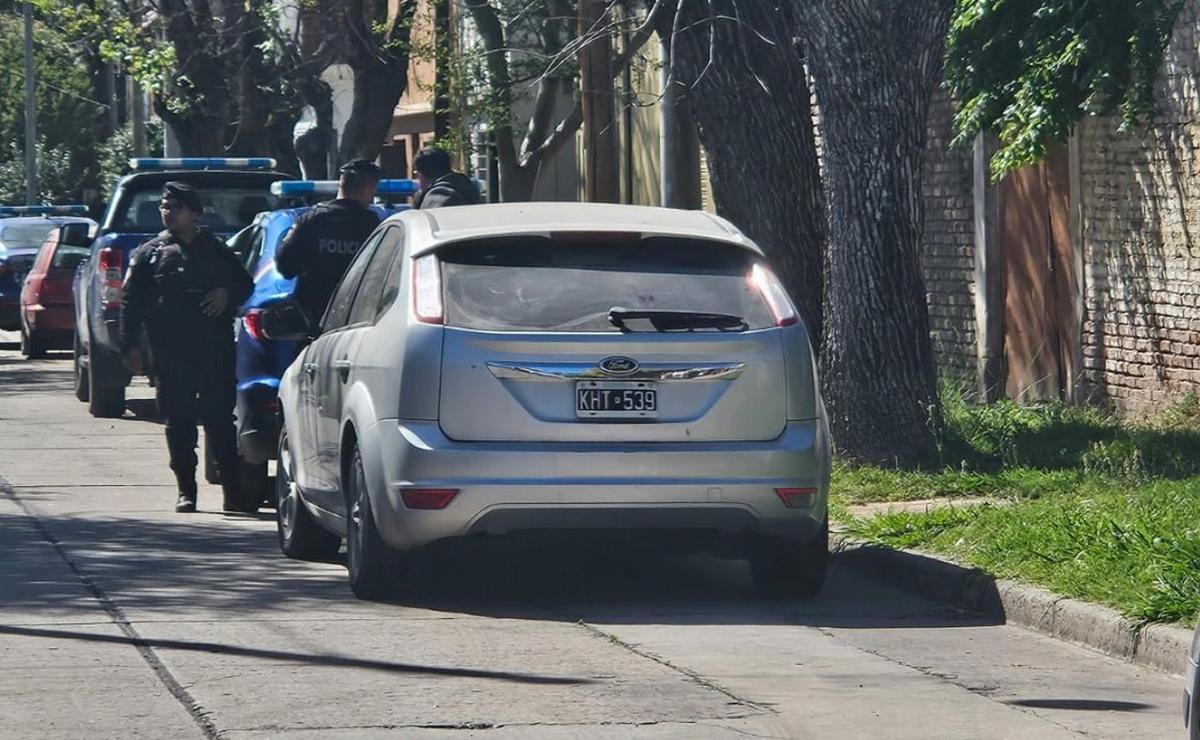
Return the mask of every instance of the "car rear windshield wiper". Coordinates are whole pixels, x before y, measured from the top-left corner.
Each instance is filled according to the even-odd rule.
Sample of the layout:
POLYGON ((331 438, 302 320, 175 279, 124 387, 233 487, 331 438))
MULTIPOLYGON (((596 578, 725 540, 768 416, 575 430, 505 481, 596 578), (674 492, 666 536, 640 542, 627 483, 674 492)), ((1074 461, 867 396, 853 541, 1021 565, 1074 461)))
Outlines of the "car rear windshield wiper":
POLYGON ((614 307, 609 311, 608 319, 611 324, 624 332, 635 331, 628 326, 628 322, 642 320, 647 321, 657 332, 687 332, 706 329, 728 332, 739 332, 748 330, 749 326, 743 318, 735 315, 681 310, 636 310, 614 307))

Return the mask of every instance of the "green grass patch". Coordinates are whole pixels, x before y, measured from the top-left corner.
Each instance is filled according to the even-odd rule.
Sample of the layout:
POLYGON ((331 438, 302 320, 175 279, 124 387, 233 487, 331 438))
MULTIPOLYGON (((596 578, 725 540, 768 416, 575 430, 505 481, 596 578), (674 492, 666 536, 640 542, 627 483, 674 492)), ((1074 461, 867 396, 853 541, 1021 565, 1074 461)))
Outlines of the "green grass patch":
POLYGON ((890 546, 922 548, 942 553, 1001 577, 1025 580, 1065 595, 1109 605, 1140 621, 1190 621, 1200 614, 1200 397, 1190 396, 1157 418, 1125 423, 1098 409, 1054 404, 1023 406, 1007 401, 986 405, 971 404, 966 394, 943 387, 943 427, 940 442, 941 466, 927 471, 836 463, 833 470, 831 513, 858 536, 890 546), (883 514, 869 519, 854 519, 848 507, 857 503, 967 497, 995 499, 998 504, 883 514))
POLYGON ((1147 622, 1191 621, 1200 611, 1200 478, 1178 481, 1159 481, 1131 489, 1116 482, 1086 481, 1072 493, 1055 494, 1016 505, 940 508, 924 513, 892 513, 849 522, 851 534, 901 549, 915 547, 939 552, 1003 578, 1014 578, 1046 587, 1058 593, 1115 607, 1131 618, 1147 622))

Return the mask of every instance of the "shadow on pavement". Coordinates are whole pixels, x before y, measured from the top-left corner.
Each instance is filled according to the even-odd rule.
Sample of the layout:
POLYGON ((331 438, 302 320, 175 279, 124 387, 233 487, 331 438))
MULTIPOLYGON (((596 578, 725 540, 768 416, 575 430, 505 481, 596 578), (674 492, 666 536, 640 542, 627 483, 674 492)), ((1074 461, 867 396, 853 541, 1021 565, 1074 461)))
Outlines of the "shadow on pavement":
POLYGON ((1157 708, 1153 705, 1144 703, 1109 700, 1061 699, 1030 699, 1028 700, 1009 700, 1004 703, 1016 706, 1035 709, 1047 709, 1110 712, 1114 711, 1129 712, 1143 711, 1157 708))
MULTIPOLYGON (((288 560, 279 553, 274 530, 259 522, 192 515, 166 521, 111 517, 103 518, 49 517, 41 519, 41 531, 58 542, 78 570, 130 615, 145 611, 194 612, 201 597, 203 610, 230 618, 249 615, 266 618, 327 610, 376 617, 411 607, 481 616, 560 621, 594 620, 612 624, 791 624, 844 628, 980 626, 999 622, 873 585, 843 571, 836 554, 824 593, 812 600, 760 600, 752 597, 746 563, 703 556, 648 557, 623 550, 618 540, 607 550, 531 547, 517 540, 482 541, 425 553, 414 560, 417 582, 396 604, 372 604, 353 600, 342 568, 288 560)), ((83 592, 77 579, 44 582, 39 588, 23 587, 40 560, 60 558, 41 535, 0 539, 0 620, 17 613, 26 624, 31 614, 62 616, 87 610, 94 615, 96 602, 83 592)), ((34 526, 27 517, 0 514, 0 531, 34 526)), ((44 494, 23 490, 20 498, 32 502, 44 494)))
POLYGON ((316 666, 357 668, 387 672, 444 677, 458 677, 492 679, 520 683, 552 685, 573 685, 591 683, 589 679, 543 676, 534 674, 409 664, 396 662, 359 659, 336 656, 252 648, 220 643, 180 640, 152 639, 107 635, 60 629, 36 628, 0 625, 0 635, 71 640, 115 644, 125 644, 137 647, 191 651, 278 661, 297 662, 316 666))
POLYGON ((73 379, 70 373, 64 373, 62 367, 56 363, 52 364, 42 360, 30 361, 18 355, 0 355, 0 395, 13 395, 33 391, 60 390, 66 393, 73 393, 73 379))

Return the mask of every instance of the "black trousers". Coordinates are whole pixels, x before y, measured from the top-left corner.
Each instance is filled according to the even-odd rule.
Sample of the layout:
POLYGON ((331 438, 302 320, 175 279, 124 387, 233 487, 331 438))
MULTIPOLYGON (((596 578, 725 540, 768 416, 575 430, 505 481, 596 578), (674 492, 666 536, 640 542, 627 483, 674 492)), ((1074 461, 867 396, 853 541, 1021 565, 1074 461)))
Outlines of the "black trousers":
POLYGON ((165 418, 166 438, 170 461, 181 491, 194 492, 197 463, 198 423, 204 426, 207 443, 213 452, 220 471, 223 484, 236 486, 239 467, 234 411, 236 400, 236 381, 234 347, 232 340, 185 345, 175 342, 152 348, 156 378, 156 400, 159 412, 165 418))

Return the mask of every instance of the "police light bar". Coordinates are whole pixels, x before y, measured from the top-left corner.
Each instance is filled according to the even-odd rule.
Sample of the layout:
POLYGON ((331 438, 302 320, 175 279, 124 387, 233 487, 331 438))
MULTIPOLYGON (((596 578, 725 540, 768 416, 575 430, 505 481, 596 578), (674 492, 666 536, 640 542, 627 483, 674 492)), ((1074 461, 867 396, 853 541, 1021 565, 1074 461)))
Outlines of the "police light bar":
MULTIPOLYGON (((292 181, 279 181, 272 183, 270 190, 275 196, 329 195, 335 195, 338 190, 339 182, 334 180, 294 180, 292 181)), ((407 179, 384 179, 379 181, 376 190, 376 195, 399 195, 408 196, 413 194, 419 190, 419 185, 415 180, 407 179)))
POLYGON ((185 157, 183 158, 134 158, 129 160, 129 167, 135 171, 194 170, 268 169, 276 168, 277 163, 275 159, 266 157, 235 158, 213 157, 185 157))
POLYGON ((90 213, 87 205, 45 205, 41 206, 8 206, 0 207, 0 217, 25 216, 86 216, 90 213))

